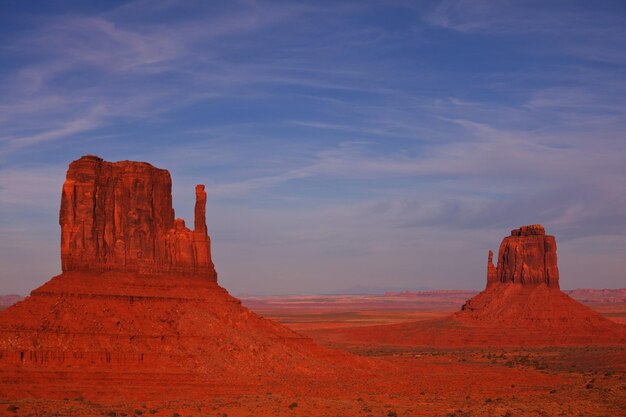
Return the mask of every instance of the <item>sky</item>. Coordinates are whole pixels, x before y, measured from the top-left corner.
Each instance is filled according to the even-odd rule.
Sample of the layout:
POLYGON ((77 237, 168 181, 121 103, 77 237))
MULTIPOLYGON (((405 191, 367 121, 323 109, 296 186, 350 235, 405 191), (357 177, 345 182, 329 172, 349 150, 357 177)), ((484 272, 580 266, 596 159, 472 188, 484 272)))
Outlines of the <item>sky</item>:
POLYGON ((626 287, 626 4, 622 1, 547 1, 465 0, 421 1, 196 1, 146 0, 101 2, 0 0, 0 293, 26 294, 60 272, 58 212, 62 185, 69 162, 90 153, 110 161, 141 160, 171 171, 176 215, 192 222, 195 183, 207 184, 207 222, 220 283, 234 294, 289 294, 431 289, 480 289, 485 285, 487 252, 498 247, 502 238, 521 225, 540 223, 557 238, 562 289, 626 287))

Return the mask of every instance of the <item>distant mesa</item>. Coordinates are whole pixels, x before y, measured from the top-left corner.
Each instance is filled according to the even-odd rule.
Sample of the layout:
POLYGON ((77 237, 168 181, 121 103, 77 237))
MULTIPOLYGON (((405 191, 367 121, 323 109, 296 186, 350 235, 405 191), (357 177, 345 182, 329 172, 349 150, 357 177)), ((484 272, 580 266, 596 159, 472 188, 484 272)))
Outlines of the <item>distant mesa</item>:
POLYGON ((0 295, 0 310, 1 310, 10 306, 22 300, 23 298, 22 296, 15 294, 8 294, 6 295, 0 295))

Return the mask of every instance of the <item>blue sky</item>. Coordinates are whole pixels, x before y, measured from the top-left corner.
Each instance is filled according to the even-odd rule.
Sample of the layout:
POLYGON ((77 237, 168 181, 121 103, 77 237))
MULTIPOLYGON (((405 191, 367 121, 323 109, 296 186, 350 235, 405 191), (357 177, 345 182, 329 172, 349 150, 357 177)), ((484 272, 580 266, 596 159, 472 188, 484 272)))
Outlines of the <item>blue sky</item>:
POLYGON ((60 271, 58 211, 61 186, 68 163, 84 154, 96 154, 108 160, 144 160, 171 171, 176 215, 191 220, 195 183, 206 183, 208 196, 207 220, 220 282, 234 293, 322 293, 350 289, 483 288, 487 255, 513 227, 541 222, 558 240, 562 287, 621 287, 626 279, 626 7, 622 1, 356 1, 352 2, 178 1, 37 2, 3 0, 0 9, 0 293, 26 293, 60 271))

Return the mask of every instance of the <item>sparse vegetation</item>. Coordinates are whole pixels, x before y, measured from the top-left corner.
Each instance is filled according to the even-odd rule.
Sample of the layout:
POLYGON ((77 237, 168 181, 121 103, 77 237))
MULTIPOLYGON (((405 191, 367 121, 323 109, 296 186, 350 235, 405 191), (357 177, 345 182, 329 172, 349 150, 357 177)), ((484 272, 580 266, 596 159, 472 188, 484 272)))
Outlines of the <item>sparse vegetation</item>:
POLYGON ((298 407, 298 403, 296 402, 292 402, 288 407, 288 408, 293 410, 293 409, 298 407))

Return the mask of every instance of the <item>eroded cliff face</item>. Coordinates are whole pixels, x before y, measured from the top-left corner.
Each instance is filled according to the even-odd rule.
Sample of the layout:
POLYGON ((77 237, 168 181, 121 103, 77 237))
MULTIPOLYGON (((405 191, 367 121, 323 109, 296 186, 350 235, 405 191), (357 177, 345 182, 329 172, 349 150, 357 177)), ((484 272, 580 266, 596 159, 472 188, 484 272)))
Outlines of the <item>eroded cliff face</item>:
POLYGON ((203 185, 196 186, 196 205, 193 231, 186 227, 183 219, 175 219, 171 194, 171 178, 168 171, 143 162, 123 161, 112 163, 95 156, 84 156, 70 164, 63 188, 60 215, 62 268, 64 272, 75 271, 118 271, 150 274, 169 273, 200 276, 216 281, 217 277, 211 258, 210 243, 205 221, 206 194, 203 185))
POLYGON ((500 283, 514 283, 524 285, 533 285, 544 284, 550 287, 559 288, 559 273, 557 264, 556 243, 554 236, 546 235, 543 226, 536 224, 521 227, 512 231, 510 236, 504 238, 499 248, 497 268, 493 264, 492 259, 493 253, 489 251, 487 279, 487 287, 500 283))

